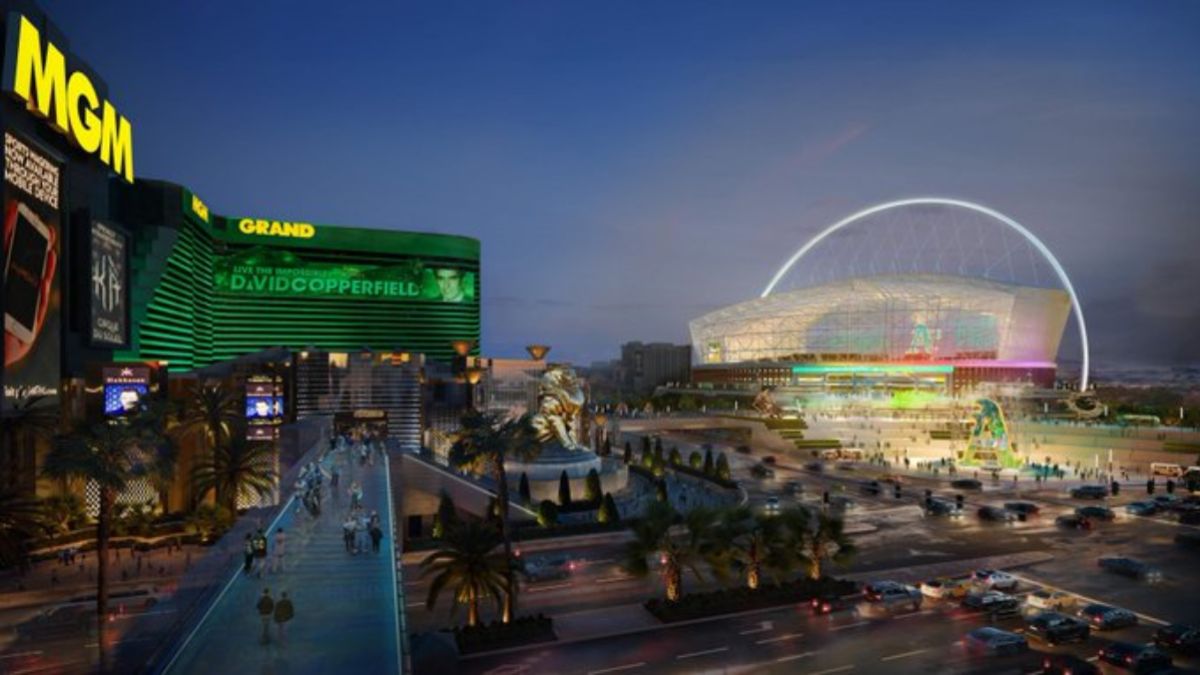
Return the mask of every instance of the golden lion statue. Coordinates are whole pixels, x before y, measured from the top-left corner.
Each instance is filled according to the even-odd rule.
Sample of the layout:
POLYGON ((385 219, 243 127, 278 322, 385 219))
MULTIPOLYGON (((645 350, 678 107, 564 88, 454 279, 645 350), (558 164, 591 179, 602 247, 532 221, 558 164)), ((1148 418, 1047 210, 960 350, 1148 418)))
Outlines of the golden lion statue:
POLYGON ((586 400, 581 384, 573 369, 566 365, 556 364, 548 367, 540 380, 538 398, 538 412, 531 417, 531 424, 537 435, 538 440, 544 444, 556 442, 568 450, 581 451, 588 451, 588 448, 578 443, 574 436, 575 423, 582 410, 586 400))

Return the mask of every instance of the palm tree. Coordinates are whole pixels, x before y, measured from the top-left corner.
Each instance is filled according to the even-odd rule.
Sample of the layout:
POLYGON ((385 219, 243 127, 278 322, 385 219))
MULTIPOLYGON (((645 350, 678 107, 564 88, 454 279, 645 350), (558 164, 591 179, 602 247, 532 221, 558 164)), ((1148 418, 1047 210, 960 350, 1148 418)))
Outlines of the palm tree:
POLYGON ((134 474, 134 466, 141 461, 138 437, 127 423, 102 424, 60 437, 45 459, 42 472, 48 477, 62 480, 79 479, 97 483, 99 490, 99 504, 96 535, 97 549, 97 613, 101 618, 107 613, 108 587, 108 547, 115 501, 134 474))
POLYGON ((145 453, 144 461, 136 468, 139 475, 147 480, 157 492, 163 514, 169 510, 169 491, 175 481, 180 451, 178 440, 183 429, 179 407, 168 401, 154 401, 142 409, 133 422, 134 428, 141 437, 142 441, 141 445, 145 453))
POLYGON ((0 476, 3 481, 0 489, 16 490, 20 488, 21 467, 33 466, 34 459, 33 440, 37 438, 52 438, 57 428, 59 417, 59 408, 52 403, 43 403, 47 397, 40 395, 33 395, 12 401, 11 405, 0 400, 0 439, 3 443, 4 451, 0 458, 0 465, 8 468, 0 476))
POLYGON ((702 508, 693 509, 684 517, 685 533, 679 537, 670 532, 678 514, 667 503, 655 501, 651 504, 641 521, 633 526, 634 539, 628 544, 624 564, 625 569, 636 576, 646 576, 650 570, 650 559, 656 559, 661 563, 667 601, 678 601, 682 593, 683 571, 690 571, 699 580, 704 580, 698 564, 706 561, 716 570, 720 568, 722 551, 717 535, 717 513, 711 510, 702 508))
POLYGON ((782 516, 791 538, 790 549, 796 557, 807 566, 809 578, 816 580, 821 578, 823 561, 827 559, 839 565, 846 564, 857 552, 855 545, 844 531, 844 522, 840 519, 824 513, 818 513, 815 522, 811 522, 807 512, 800 509, 791 509, 782 516))
POLYGON ((251 492, 260 497, 270 494, 274 490, 276 477, 273 449, 269 444, 250 443, 243 432, 239 433, 240 427, 236 427, 230 438, 204 454, 193 469, 191 477, 194 493, 202 498, 210 491, 214 492, 217 503, 232 514, 236 514, 238 497, 251 492))
POLYGON ((0 567, 27 564, 27 547, 28 541, 38 535, 46 532, 47 524, 39 504, 36 500, 20 495, 15 491, 0 491, 0 567))
POLYGON ((479 603, 490 596, 496 600, 498 610, 503 608, 505 591, 511 569, 509 555, 494 551, 501 542, 495 528, 481 521, 467 520, 456 524, 447 530, 440 543, 440 547, 421 562, 422 576, 435 574, 429 589, 426 601, 426 608, 432 611, 442 590, 448 587, 454 592, 454 603, 451 608, 452 616, 458 605, 466 605, 468 610, 467 625, 473 627, 479 623, 479 603))
MULTIPOLYGON (((499 527, 505 555, 509 561, 513 560, 509 516, 509 490, 505 462, 509 457, 529 462, 540 453, 541 447, 527 415, 514 419, 505 419, 500 415, 471 410, 462 417, 460 429, 450 450, 449 459, 451 465, 461 469, 468 469, 479 475, 491 474, 497 485, 497 499, 500 510, 499 527)), ((514 617, 517 587, 511 562, 506 577, 502 622, 507 623, 514 617)))
POLYGON ((207 449, 211 450, 233 437, 233 431, 245 417, 240 396, 217 379, 203 382, 196 382, 190 386, 179 423, 180 433, 185 436, 201 436, 207 449))
MULTIPOLYGON (((780 575, 790 570, 793 557, 789 554, 788 533, 784 522, 781 518, 753 512, 749 507, 741 506, 721 512, 717 539, 725 544, 722 558, 728 558, 728 564, 744 576, 748 589, 758 589, 764 571, 777 581, 780 575)), ((714 571, 723 571, 724 565, 714 567, 714 571)))

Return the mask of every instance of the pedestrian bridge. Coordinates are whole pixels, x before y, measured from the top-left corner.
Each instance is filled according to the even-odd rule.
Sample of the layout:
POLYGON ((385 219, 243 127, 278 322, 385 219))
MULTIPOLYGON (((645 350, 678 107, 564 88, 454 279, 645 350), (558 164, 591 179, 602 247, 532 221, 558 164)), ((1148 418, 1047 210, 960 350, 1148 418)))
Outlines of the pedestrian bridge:
POLYGON ((402 663, 400 602, 397 592, 390 481, 387 459, 363 467, 334 453, 341 471, 338 494, 326 494, 321 516, 314 520, 305 512, 297 512, 294 502, 280 512, 274 523, 263 523, 271 536, 281 526, 286 532, 284 571, 265 574, 259 580, 231 567, 227 581, 215 600, 181 638, 177 649, 157 672, 179 675, 222 673, 351 673, 404 672, 402 663), (362 484, 364 509, 379 512, 385 536, 379 553, 348 554, 344 546, 341 524, 350 508, 347 490, 353 480, 362 484), (287 624, 287 641, 281 641, 272 622, 269 643, 261 644, 262 623, 255 606, 265 587, 276 600, 285 590, 295 607, 295 618, 287 624))

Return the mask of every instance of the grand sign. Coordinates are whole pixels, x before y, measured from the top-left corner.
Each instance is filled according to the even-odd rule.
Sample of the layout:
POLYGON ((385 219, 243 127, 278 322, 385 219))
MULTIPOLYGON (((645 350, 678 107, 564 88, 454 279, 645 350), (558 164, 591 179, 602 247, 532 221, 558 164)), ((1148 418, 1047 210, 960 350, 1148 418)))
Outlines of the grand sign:
POLYGON ((29 111, 45 119, 52 128, 65 135, 86 153, 98 155, 101 161, 130 183, 134 182, 132 132, 129 120, 119 114, 109 100, 101 100, 91 79, 82 70, 68 71, 65 54, 48 40, 44 42, 38 29, 27 17, 12 11, 8 16, 3 89, 25 103, 29 111))
POLYGON ((315 235, 315 228, 311 223, 277 221, 258 219, 245 218, 238 221, 238 230, 243 234, 275 237, 309 239, 315 235))

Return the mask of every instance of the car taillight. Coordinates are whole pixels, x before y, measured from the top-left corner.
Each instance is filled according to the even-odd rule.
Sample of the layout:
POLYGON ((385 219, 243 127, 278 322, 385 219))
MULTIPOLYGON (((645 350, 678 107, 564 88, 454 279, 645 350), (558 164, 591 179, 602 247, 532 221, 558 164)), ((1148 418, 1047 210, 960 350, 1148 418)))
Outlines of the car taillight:
POLYGON ((822 610, 825 612, 830 612, 831 610, 831 605, 828 603, 826 603, 822 605, 822 610))
POLYGON ((815 598, 814 597, 811 601, 811 603, 812 607, 816 608, 819 604, 819 600, 815 598))

